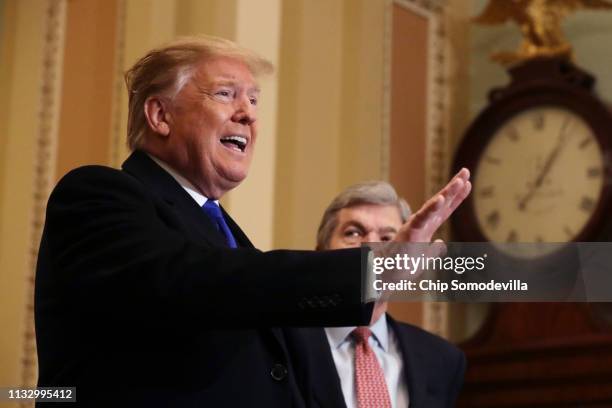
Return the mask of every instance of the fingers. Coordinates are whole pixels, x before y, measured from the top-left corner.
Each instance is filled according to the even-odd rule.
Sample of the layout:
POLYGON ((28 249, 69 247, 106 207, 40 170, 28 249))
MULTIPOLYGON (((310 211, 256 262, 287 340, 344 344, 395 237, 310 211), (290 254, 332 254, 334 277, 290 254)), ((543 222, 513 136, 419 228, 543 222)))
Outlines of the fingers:
POLYGON ((427 256, 432 257, 443 257, 447 252, 447 247, 445 243, 442 239, 436 239, 429 247, 427 251, 427 256))
POLYGON ((472 185, 470 181, 467 181, 464 186, 464 187, 454 198, 451 202, 449 208, 450 206, 450 212, 452 213, 467 197, 471 191, 472 185))
POLYGON ((453 181, 455 178, 459 178, 466 182, 469 180, 470 176, 470 171, 466 168, 461 168, 456 174, 453 178, 453 181))
POLYGON ((465 177, 469 177, 469 171, 466 169, 462 169, 451 181, 448 186, 448 189, 443 189, 446 194, 445 197, 446 204, 443 213, 442 217, 445 221, 452 213, 467 197, 471 191, 472 185, 469 179, 465 179, 465 177))
POLYGON ((450 181, 445 187, 440 190, 439 194, 441 194, 447 199, 453 200, 454 196, 462 192, 469 181, 470 173, 468 169, 462 168, 450 181))
POLYGON ((417 228, 417 229, 425 227, 428 222, 432 221, 434 214, 444 207, 445 199, 441 194, 437 194, 437 195, 428 200, 409 220, 411 228, 417 228))
POLYGON ((396 241, 429 242, 436 231, 450 216, 455 209, 462 203, 469 194, 472 186, 469 180, 470 172, 464 168, 459 171, 443 189, 424 204, 417 212, 412 215, 396 237, 396 241))
POLYGON ((424 228, 428 223, 433 222, 438 224, 435 228, 445 221, 450 215, 461 203, 468 196, 471 189, 471 184, 469 181, 470 173, 468 169, 462 168, 441 191, 429 200, 415 213, 411 222, 411 226, 415 228, 424 228))

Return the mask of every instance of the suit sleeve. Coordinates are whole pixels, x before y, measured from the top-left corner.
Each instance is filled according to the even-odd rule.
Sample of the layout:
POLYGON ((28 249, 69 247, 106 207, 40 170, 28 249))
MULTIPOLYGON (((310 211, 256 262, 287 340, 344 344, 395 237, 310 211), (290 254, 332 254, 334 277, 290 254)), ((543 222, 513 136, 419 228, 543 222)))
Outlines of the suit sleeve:
POLYGON ((271 326, 321 326, 362 324, 369 320, 372 306, 361 303, 360 250, 318 252, 310 251, 278 251, 262 252, 255 249, 234 249, 216 248, 205 242, 197 242, 169 225, 156 207, 150 195, 139 182, 122 172, 100 167, 87 167, 69 173, 58 185, 50 197, 38 264, 37 290, 42 294, 36 301, 51 304, 56 301, 51 294, 93 317, 126 321, 156 317, 160 326, 171 325, 177 315, 213 327, 226 328, 229 322, 236 328, 271 326))

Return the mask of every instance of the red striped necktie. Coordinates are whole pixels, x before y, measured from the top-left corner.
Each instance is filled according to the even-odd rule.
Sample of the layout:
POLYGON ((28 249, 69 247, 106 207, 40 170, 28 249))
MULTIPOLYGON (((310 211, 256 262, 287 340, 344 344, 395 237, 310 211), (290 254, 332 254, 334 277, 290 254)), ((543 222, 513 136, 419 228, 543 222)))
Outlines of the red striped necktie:
POLYGON ((351 332, 355 342, 355 384, 357 400, 357 404, 359 408, 392 408, 387 386, 382 368, 374 352, 370 346, 368 340, 372 333, 368 327, 358 327, 351 332))

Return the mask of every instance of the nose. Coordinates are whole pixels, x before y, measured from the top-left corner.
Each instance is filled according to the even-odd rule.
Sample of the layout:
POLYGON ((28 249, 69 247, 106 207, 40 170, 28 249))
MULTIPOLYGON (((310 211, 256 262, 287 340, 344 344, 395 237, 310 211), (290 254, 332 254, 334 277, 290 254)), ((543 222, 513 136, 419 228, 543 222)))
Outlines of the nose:
POLYGON ((371 231, 364 235, 364 236, 362 243, 371 242, 378 242, 380 241, 380 237, 378 233, 374 231, 371 231))
POLYGON ((246 95, 236 99, 235 104, 235 110, 231 120, 240 123, 244 125, 250 125, 256 121, 256 106, 251 103, 251 99, 246 95))

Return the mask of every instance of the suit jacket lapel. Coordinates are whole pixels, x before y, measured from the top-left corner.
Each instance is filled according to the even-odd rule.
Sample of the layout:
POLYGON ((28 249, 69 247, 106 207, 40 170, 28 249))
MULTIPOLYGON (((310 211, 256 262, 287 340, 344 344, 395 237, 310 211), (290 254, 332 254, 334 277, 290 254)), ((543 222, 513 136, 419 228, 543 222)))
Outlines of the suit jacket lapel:
POLYGON ((254 246, 243 231, 240 228, 237 224, 225 210, 223 207, 221 207, 223 215, 239 247, 250 248, 254 248, 254 246))
POLYGON ((306 328, 299 329, 308 351, 307 355, 310 367, 309 370, 313 375, 311 385, 314 396, 320 406, 327 407, 346 407, 340 381, 327 338, 324 329, 320 328, 306 328))
POLYGON ((153 161, 146 153, 137 150, 133 152, 123 164, 123 169, 144 184, 148 190, 155 193, 170 205, 180 218, 188 219, 191 226, 195 227, 198 237, 217 247, 227 245, 225 238, 188 193, 183 188, 173 177, 153 161))
POLYGON ((427 391, 426 387, 427 379, 422 377, 428 372, 425 362, 420 354, 415 352, 415 348, 409 346, 415 342, 411 338, 410 333, 402 328, 388 313, 387 320, 398 339, 402 355, 405 379, 408 389, 409 404, 410 408, 426 408, 427 391))

